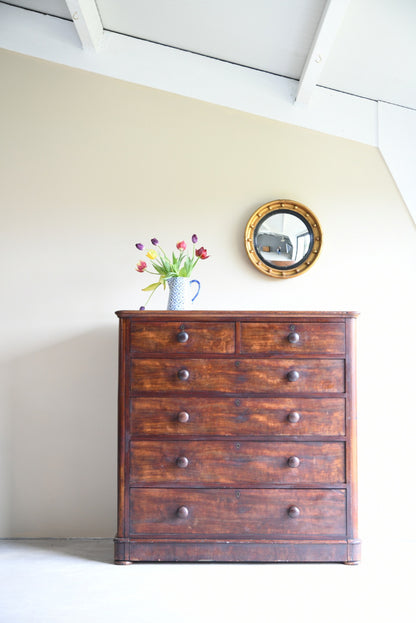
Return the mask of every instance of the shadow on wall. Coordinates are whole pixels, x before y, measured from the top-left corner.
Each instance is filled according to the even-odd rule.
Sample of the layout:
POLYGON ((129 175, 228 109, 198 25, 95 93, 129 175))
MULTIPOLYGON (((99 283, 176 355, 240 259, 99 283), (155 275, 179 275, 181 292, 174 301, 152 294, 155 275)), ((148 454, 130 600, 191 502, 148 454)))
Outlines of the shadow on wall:
POLYGON ((117 403, 117 362, 118 335, 116 327, 95 330, 22 357, 12 362, 10 371, 11 375, 11 482, 10 519, 12 536, 52 537, 61 536, 114 536, 116 528, 117 403))

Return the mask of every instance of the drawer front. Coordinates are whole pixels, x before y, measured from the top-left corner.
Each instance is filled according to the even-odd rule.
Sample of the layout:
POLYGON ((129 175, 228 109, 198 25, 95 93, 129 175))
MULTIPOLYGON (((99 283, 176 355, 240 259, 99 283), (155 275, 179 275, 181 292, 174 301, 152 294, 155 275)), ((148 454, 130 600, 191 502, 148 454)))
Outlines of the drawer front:
POLYGON ((132 441, 130 459, 130 482, 145 485, 183 485, 195 486, 199 484, 232 486, 322 483, 345 483, 345 455, 343 442, 274 442, 252 441, 176 441, 132 441))
POLYGON ((144 323, 133 322, 131 327, 130 344, 131 353, 210 353, 223 354, 235 352, 235 323, 197 322, 148 322, 144 323))
POLYGON ((344 392, 344 359, 269 359, 243 359, 132 359, 130 384, 131 392, 152 391, 156 392, 175 391, 187 392, 198 391, 207 391, 237 393, 245 391, 254 393, 281 392, 293 393, 304 392, 310 393, 333 392, 344 392), (294 379, 290 380, 290 374, 294 374, 294 379))
POLYGON ((132 398, 130 405, 130 431, 132 435, 221 435, 225 436, 288 435, 323 435, 328 436, 345 434, 345 402, 343 398, 249 398, 243 397, 235 399, 227 396, 219 398, 208 397, 203 399, 190 396, 180 397, 176 396, 168 397, 152 397, 132 398))
POLYGON ((286 323, 252 323, 241 323, 241 353, 281 353, 291 355, 296 353, 309 354, 345 354, 345 330, 344 323, 286 323))
POLYGON ((335 490, 269 489, 265 490, 235 489, 137 489, 131 489, 130 498, 130 527, 132 535, 172 535, 196 537, 204 536, 277 538, 281 537, 346 536, 346 503, 344 490, 335 490))

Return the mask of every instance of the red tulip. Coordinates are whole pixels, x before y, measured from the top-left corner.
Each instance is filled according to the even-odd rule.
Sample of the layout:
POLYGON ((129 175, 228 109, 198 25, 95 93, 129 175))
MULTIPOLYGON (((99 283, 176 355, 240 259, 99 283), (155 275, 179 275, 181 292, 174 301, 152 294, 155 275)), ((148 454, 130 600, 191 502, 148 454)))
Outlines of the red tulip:
POLYGON ((181 241, 177 243, 176 246, 178 250, 186 250, 186 245, 185 241, 181 241))
POLYGON ((142 261, 140 261, 137 265, 136 270, 141 273, 144 272, 147 266, 146 262, 142 261))
POLYGON ((201 259, 206 259, 210 257, 207 253, 207 250, 203 247, 200 248, 195 251, 196 256, 200 258, 201 259))

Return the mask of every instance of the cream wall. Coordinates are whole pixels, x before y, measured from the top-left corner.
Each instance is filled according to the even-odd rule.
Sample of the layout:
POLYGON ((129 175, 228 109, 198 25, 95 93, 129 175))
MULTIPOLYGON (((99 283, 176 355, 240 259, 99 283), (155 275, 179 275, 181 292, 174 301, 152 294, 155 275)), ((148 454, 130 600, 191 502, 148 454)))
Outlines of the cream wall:
MULTIPOLYGON (((133 270, 139 255, 133 244, 157 236, 166 248, 196 232, 211 256, 194 274, 202 283, 198 309, 360 310, 358 341, 359 411, 360 534, 366 542, 393 537, 392 525, 405 541, 413 535, 413 517, 407 510, 413 488, 412 437, 414 430, 414 348, 416 229, 376 148, 185 98, 1 51, 0 135, 2 295, 0 417, 0 536, 113 536, 115 531, 116 461, 117 325, 114 310, 136 309, 145 301, 140 289, 150 281, 133 270), (259 205, 276 198, 291 198, 307 205, 319 218, 325 237, 321 256, 309 273, 286 282, 269 278, 254 269, 244 252, 243 233, 247 220, 259 205)), ((155 295, 153 309, 165 308, 166 295, 155 295)))

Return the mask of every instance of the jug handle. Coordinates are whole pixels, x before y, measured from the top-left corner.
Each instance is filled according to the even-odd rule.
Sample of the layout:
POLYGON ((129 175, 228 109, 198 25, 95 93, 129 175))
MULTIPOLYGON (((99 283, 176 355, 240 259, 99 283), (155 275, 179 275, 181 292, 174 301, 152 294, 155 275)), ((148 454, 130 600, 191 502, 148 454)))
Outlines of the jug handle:
POLYGON ((197 291, 195 295, 191 300, 192 303, 195 300, 199 294, 200 290, 200 282, 197 280, 192 280, 191 279, 190 284, 196 283, 198 287, 197 291))

